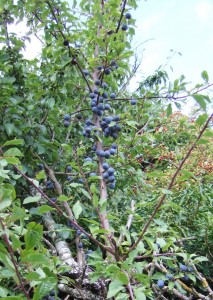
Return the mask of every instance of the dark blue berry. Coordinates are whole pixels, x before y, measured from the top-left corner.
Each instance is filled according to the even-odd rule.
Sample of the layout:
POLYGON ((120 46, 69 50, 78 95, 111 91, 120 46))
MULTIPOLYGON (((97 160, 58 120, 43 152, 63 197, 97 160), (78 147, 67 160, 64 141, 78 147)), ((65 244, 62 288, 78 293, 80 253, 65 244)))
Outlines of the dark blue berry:
POLYGON ((64 121, 64 127, 69 127, 70 126, 70 122, 68 121, 64 121))
POLYGON ((89 71, 87 70, 83 70, 84 75, 87 76, 89 75, 89 71))
POLYGON ((70 121, 71 117, 69 114, 65 114, 64 117, 65 122, 66 121, 70 121))
POLYGON ((95 85, 98 86, 102 85, 101 84, 101 81, 98 79, 95 80, 95 85))
POLYGON ((109 150, 111 155, 115 155, 116 153, 116 149, 111 148, 110 150, 109 150))
POLYGON ((90 93, 90 97, 91 99, 96 98, 96 97, 95 93, 90 93))
POLYGON ((106 104, 105 106, 105 110, 109 110, 111 108, 110 104, 106 104))
POLYGON ((107 160, 110 156, 110 152, 109 151, 105 151, 105 154, 104 156, 107 160))
POLYGON ((159 279, 157 283, 158 287, 162 289, 164 286, 164 281, 160 279, 159 279))
POLYGON ((108 68, 107 67, 104 71, 105 75, 109 75, 111 72, 112 71, 108 68))
POLYGON ((67 166, 67 171, 70 172, 72 171, 72 166, 67 166))
POLYGON ((96 176, 98 175, 94 172, 92 172, 88 175, 91 176, 89 177, 96 176))
POLYGON ((180 265, 180 270, 186 272, 188 269, 186 265, 180 265))
POLYGON ((111 176, 110 175, 108 179, 109 181, 110 182, 114 182, 115 181, 115 177, 116 176, 112 175, 111 176))
POLYGON ((108 174, 111 175, 113 175, 115 171, 114 168, 110 167, 108 170, 108 174))
POLYGON ((115 183, 113 182, 114 183, 110 183, 109 186, 110 189, 115 189, 115 183))
POLYGON ((116 122, 120 120, 120 117, 119 116, 115 116, 113 119, 113 121, 117 121, 116 122))
POLYGON ((130 13, 126 13, 125 15, 126 19, 131 19, 131 14, 130 13))
POLYGON ((86 157, 84 161, 87 162, 92 162, 92 158, 88 157, 87 158, 86 157))
POLYGON ((83 243, 78 243, 78 248, 81 249, 83 248, 83 243))
POLYGON ((108 87, 107 83, 103 82, 102 85, 103 88, 105 89, 109 88, 108 87))
POLYGON ((166 278, 171 279, 173 278, 173 275, 172 274, 168 274, 167 272, 166 277, 166 278))
POLYGON ((103 172, 103 177, 104 179, 108 179, 109 177, 109 175, 106 171, 104 174, 103 172))
POLYGON ((136 105, 137 102, 136 99, 131 99, 130 101, 131 105, 136 105))
POLYGON ((67 181, 72 181, 74 179, 70 176, 67 176, 67 181))
POLYGON ((109 164, 107 163, 103 163, 102 167, 103 167, 104 170, 108 170, 109 168, 109 164))
POLYGON ((121 28, 124 32, 125 31, 128 29, 128 25, 127 24, 123 24, 121 28))
POLYGON ((106 99, 108 98, 108 93, 107 92, 103 92, 102 95, 103 98, 106 99))
POLYGON ((112 147, 110 148, 117 149, 117 144, 113 143, 111 146, 112 147))
POLYGON ((110 96, 111 100, 112 99, 116 98, 116 94, 115 93, 111 93, 110 96))

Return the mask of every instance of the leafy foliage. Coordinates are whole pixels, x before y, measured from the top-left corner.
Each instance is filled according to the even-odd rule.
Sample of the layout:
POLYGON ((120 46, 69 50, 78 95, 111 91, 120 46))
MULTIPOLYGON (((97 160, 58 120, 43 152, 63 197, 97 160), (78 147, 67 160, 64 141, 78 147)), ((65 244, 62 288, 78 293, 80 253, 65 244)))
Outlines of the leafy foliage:
POLYGON ((206 70, 202 72, 203 83, 190 90, 183 76, 171 83, 165 70, 160 68, 146 79, 142 78, 134 92, 130 93, 129 88, 138 66, 129 62, 134 55, 131 45, 135 30, 135 22, 132 11, 138 7, 136 1, 99 0, 71 2, 56 0, 35 1, 21 0, 16 2, 3 0, 0 4, 1 40, 3 45, 0 51, 0 84, 1 88, 0 119, 1 151, 0 164, 0 293, 2 299, 64 299, 68 296, 72 299, 154 299, 198 299, 211 299, 212 295, 212 189, 212 139, 211 116, 207 109, 211 98, 203 92, 211 86, 206 70), (28 61, 22 52, 33 33, 43 43, 39 57, 28 61), (199 115, 190 119, 179 112, 172 112, 174 105, 179 109, 192 97, 199 107, 199 115), (10 23, 27 22, 28 33, 21 37, 10 31, 10 23))

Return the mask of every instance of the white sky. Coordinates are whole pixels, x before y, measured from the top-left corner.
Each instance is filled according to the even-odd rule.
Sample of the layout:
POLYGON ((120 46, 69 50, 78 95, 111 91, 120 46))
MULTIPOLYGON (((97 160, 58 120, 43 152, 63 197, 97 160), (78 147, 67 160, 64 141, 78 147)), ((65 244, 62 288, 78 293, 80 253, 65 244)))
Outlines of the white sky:
POLYGON ((171 54, 170 51, 171 49, 182 54, 183 56, 175 55, 169 64, 173 67, 174 71, 170 78, 176 79, 179 75, 184 74, 188 80, 194 83, 198 83, 201 79, 200 75, 203 70, 207 70, 211 82, 213 82, 213 61, 212 57, 213 51, 213 0, 150 0, 146 1, 141 1, 138 9, 132 14, 136 19, 136 41, 144 41, 150 39, 154 39, 144 44, 142 48, 145 48, 141 70, 145 75, 150 75, 158 66, 166 64, 166 57, 171 54))

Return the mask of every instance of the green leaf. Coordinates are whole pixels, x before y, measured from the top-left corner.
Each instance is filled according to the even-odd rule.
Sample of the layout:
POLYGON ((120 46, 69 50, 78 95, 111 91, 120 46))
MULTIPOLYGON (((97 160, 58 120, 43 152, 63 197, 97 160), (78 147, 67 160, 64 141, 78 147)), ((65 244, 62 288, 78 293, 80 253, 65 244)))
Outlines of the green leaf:
POLYGON ((47 178, 46 177, 45 171, 43 170, 42 170, 36 174, 36 179, 39 180, 47 178))
POLYGON ((194 260, 197 262, 205 262, 209 261, 207 257, 203 256, 198 256, 200 257, 196 257, 194 260))
POLYGON ((194 176, 195 175, 191 172, 187 170, 181 170, 180 173, 183 174, 183 175, 178 178, 178 183, 179 181, 188 180, 190 178, 194 176))
POLYGON ((4 199, 6 200, 2 200, 0 203, 0 211, 3 211, 7 208, 11 206, 12 202, 12 200, 8 199, 4 199))
POLYGON ((62 201, 67 201, 71 199, 69 198, 63 194, 61 195, 57 198, 57 200, 62 201))
POLYGON ((14 139, 16 140, 11 140, 4 143, 3 146, 4 148, 4 146, 15 145, 22 145, 23 144, 23 140, 21 139, 14 139))
POLYGON ((8 149, 4 154, 4 157, 11 156, 23 156, 22 152, 17 148, 12 148, 8 149))
POLYGON ((27 225, 27 231, 24 237, 26 246, 26 249, 28 249, 36 247, 41 243, 41 241, 43 233, 43 226, 39 224, 34 223, 36 222, 32 222, 27 225))
POLYGON ((130 120, 129 121, 127 120, 124 122, 131 127, 136 129, 138 124, 136 121, 130 120))
POLYGON ((7 289, 1 286, 0 287, 0 291, 1 299, 2 299, 8 295, 10 291, 7 289))
POLYGON ((55 210, 55 209, 47 205, 43 205, 35 208, 30 209, 30 214, 33 215, 41 215, 47 212, 55 210))
POLYGON ((172 195, 174 193, 170 190, 166 189, 162 189, 163 194, 170 195, 172 195))
POLYGON ((192 96, 199 105, 203 110, 206 110, 206 101, 204 99, 206 98, 202 95, 194 94, 196 95, 192 95, 192 96))
POLYGON ((87 198, 91 200, 91 196, 90 195, 86 190, 82 189, 81 190, 81 191, 87 198))
POLYGON ((11 238, 12 242, 12 246, 14 251, 18 249, 22 246, 23 243, 14 235, 12 235, 11 238))
POLYGON ((207 144, 211 142, 209 139, 200 138, 196 143, 196 145, 202 145, 207 144))
POLYGON ((76 219, 78 219, 80 214, 81 214, 82 210, 82 206, 80 202, 78 200, 74 205, 72 209, 73 209, 73 212, 76 219))
POLYGON ((125 285, 128 285, 129 281, 128 277, 124 272, 120 271, 116 272, 116 279, 118 280, 125 285))
POLYGON ((146 295, 144 293, 144 288, 142 287, 138 288, 133 288, 135 299, 136 300, 146 300, 146 295))
POLYGON ((122 283, 117 279, 113 280, 112 281, 109 285, 107 296, 107 300, 108 299, 115 296, 124 288, 122 283))
POLYGON ((208 119, 208 115, 206 114, 202 114, 204 115, 201 115, 197 118, 196 123, 197 125, 201 127, 206 121, 208 119))
MULTIPOLYGON (((0 178, 10 179, 8 175, 6 174, 10 172, 9 170, 1 170, 0 168, 0 178)), ((1 196, 1 195, 0 194, 0 196, 1 196)))
POLYGON ((38 253, 31 253, 26 255, 22 258, 22 262, 26 262, 36 266, 37 265, 44 265, 48 266, 49 264, 49 262, 47 258, 44 254, 38 253))
POLYGON ((202 78, 207 82, 209 81, 209 77, 207 71, 204 70, 201 74, 202 78))
POLYGON ((172 106, 170 102, 169 105, 167 107, 166 112, 168 118, 172 113, 172 106))
POLYGON ((20 160, 18 158, 14 157, 5 157, 5 161, 6 160, 8 164, 20 164, 20 160))
POLYGON ((79 183, 72 183, 68 186, 75 188, 83 185, 79 183))
POLYGON ((15 132, 15 125, 12 123, 4 123, 4 126, 6 131, 9 137, 11 135, 15 132))
POLYGON ((56 284, 56 282, 44 281, 35 288, 34 294, 32 299, 35 300, 41 300, 43 296, 48 295, 51 290, 55 288, 56 284))
POLYGON ((94 193, 92 199, 93 204, 95 208, 97 208, 99 204, 99 199, 97 195, 97 194, 94 193))
POLYGON ((37 202, 41 199, 41 196, 37 195, 39 196, 34 196, 32 197, 30 196, 24 199, 23 204, 25 204, 37 202))

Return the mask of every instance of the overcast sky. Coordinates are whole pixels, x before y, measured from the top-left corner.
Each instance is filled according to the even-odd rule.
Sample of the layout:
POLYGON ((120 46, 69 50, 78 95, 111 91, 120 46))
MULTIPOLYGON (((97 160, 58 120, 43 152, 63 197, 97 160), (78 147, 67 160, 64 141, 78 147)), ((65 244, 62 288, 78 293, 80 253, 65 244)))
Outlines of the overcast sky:
POLYGON ((141 71, 149 75, 160 65, 165 64, 167 56, 171 54, 171 49, 182 54, 182 56, 176 55, 169 63, 174 70, 170 78, 176 78, 183 73, 188 80, 197 83, 201 80, 200 74, 205 69, 209 74, 210 81, 213 82, 213 0, 149 0, 145 1, 141 0, 138 9, 132 14, 136 19, 136 41, 145 41, 149 39, 154 39, 147 42, 143 45, 144 50, 141 71))

